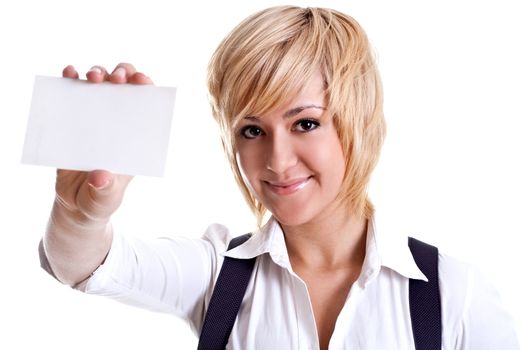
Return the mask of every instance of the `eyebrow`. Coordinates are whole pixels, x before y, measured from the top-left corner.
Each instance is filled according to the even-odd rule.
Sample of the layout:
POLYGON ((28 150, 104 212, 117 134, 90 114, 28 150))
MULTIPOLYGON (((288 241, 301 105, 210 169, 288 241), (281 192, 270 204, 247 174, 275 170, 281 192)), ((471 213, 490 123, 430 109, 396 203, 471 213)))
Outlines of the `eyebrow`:
MULTIPOLYGON (((293 108, 285 112, 282 117, 286 119, 286 118, 290 118, 298 114, 307 109, 313 108, 314 109, 326 110, 326 108, 321 106, 313 105, 304 105, 306 106, 301 106, 293 108)), ((242 119, 247 119, 253 121, 258 121, 260 118, 256 116, 247 116, 242 119)))
POLYGON ((287 111, 287 112, 284 113, 283 118, 287 118, 292 117, 302 112, 303 110, 312 108, 317 109, 325 110, 326 108, 321 106, 313 105, 308 105, 304 106, 300 106, 287 111))

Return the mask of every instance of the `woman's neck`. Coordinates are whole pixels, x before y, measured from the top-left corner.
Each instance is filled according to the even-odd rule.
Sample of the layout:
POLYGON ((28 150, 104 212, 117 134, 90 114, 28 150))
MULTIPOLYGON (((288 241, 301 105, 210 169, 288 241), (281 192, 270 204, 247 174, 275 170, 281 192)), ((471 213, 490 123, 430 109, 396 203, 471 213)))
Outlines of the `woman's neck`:
POLYGON ((345 206, 341 205, 333 210, 322 213, 314 220, 299 226, 289 226, 281 225, 284 232, 288 252, 292 266, 299 265, 304 268, 319 270, 318 271, 361 266, 364 260, 366 248, 367 219, 361 216, 356 215, 345 206))

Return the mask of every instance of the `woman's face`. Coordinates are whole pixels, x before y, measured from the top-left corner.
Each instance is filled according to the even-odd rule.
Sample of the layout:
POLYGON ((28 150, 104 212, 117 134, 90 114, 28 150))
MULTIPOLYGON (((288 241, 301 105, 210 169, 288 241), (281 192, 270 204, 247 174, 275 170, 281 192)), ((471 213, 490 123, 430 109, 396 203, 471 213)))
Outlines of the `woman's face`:
POLYGON ((236 129, 237 160, 245 183, 258 200, 271 212, 282 225, 292 226, 306 224, 338 207, 337 197, 340 192, 345 170, 345 160, 340 142, 331 116, 325 113, 325 96, 322 77, 319 72, 312 79, 303 92, 274 111, 265 115, 247 116, 241 121, 236 129))

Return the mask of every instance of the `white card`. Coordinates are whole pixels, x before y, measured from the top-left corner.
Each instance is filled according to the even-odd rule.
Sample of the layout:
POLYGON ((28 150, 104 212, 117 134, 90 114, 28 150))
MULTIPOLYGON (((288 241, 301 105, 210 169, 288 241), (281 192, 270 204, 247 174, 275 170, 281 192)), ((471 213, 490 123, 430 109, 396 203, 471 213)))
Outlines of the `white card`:
POLYGON ((88 171, 98 169, 104 169, 118 174, 137 175, 162 176, 164 171, 175 99, 175 88, 146 85, 116 84, 107 83, 95 84, 82 80, 37 76, 35 81, 22 158, 22 163, 49 166, 65 169, 88 171))

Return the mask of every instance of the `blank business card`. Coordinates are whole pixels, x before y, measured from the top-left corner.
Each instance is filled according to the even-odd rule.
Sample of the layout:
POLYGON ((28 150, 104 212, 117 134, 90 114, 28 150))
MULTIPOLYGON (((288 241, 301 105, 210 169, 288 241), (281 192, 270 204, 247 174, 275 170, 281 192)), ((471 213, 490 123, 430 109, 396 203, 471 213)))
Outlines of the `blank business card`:
POLYGON ((22 163, 47 166, 65 169, 88 171, 98 169, 103 169, 119 174, 157 176, 162 176, 164 172, 175 100, 176 88, 145 85, 115 84, 107 83, 95 84, 82 80, 36 76, 22 157, 22 163))

